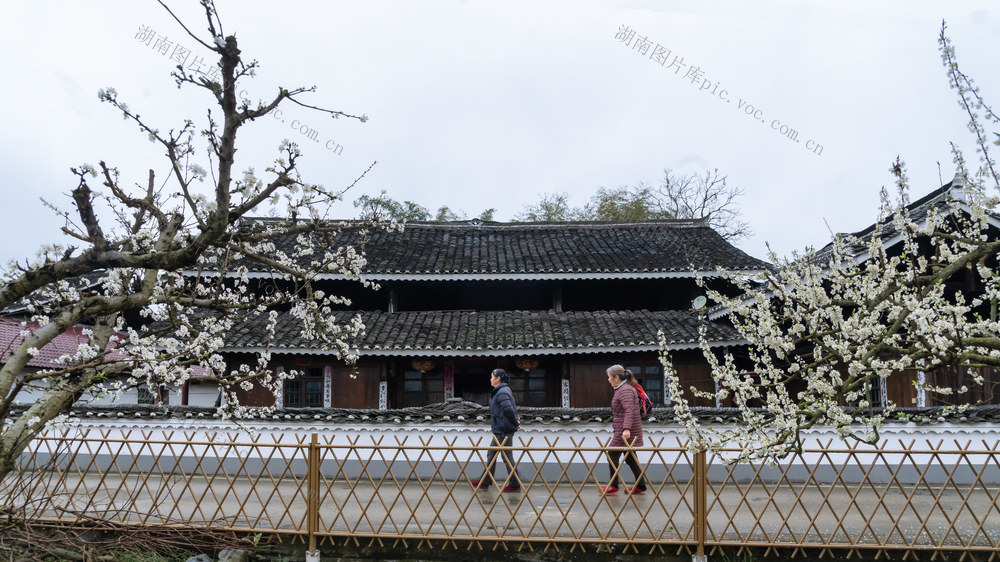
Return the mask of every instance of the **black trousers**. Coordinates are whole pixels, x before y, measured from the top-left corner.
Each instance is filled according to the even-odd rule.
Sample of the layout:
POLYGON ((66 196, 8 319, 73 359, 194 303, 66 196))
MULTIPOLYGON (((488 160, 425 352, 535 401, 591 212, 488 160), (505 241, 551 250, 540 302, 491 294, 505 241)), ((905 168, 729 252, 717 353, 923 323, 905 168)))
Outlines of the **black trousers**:
MULTIPOLYGON (((637 479, 635 487, 641 490, 646 490, 646 484, 644 478, 640 477, 641 471, 636 454, 634 450, 624 451, 625 455, 625 463, 629 468, 637 479)), ((615 450, 608 452, 609 464, 609 468, 611 476, 610 485, 616 488, 620 487, 620 481, 619 477, 621 470, 616 474, 623 451, 615 450)))
POLYGON ((513 446, 514 438, 514 434, 499 434, 493 433, 494 441, 488 452, 486 463, 487 468, 480 480, 485 483, 487 482, 487 472, 493 481, 495 478, 497 462, 495 460, 498 452, 502 452, 502 457, 511 478, 509 485, 516 487, 521 487, 521 481, 515 464, 513 458, 512 451, 499 449, 499 446, 509 447, 513 446))

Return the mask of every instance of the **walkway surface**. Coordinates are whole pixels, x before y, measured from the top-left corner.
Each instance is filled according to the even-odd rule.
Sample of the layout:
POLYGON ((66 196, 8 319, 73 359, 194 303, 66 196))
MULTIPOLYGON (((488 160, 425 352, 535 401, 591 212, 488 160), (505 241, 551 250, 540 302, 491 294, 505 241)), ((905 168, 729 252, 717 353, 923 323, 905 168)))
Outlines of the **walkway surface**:
MULTIPOLYGON (((401 481, 390 477, 379 480, 335 480, 320 478, 318 533, 356 536, 509 539, 531 538, 535 540, 692 543, 695 539, 693 493, 688 482, 652 481, 647 495, 602 495, 596 482, 567 482, 553 486, 541 481, 529 482, 521 492, 501 492, 490 486, 476 491, 465 481, 401 481)), ((729 481, 724 489, 709 482, 707 497, 707 543, 823 545, 827 546, 878 545, 941 545, 995 549, 1000 545, 1000 490, 993 488, 964 489, 953 485, 937 489, 887 485, 840 485, 823 488, 759 482, 740 486, 729 481)), ((308 485, 303 477, 223 477, 216 475, 159 477, 154 475, 68 475, 60 481, 54 478, 35 480, 34 498, 47 487, 50 501, 36 503, 36 517, 70 519, 82 514, 124 522, 169 523, 204 523, 240 530, 307 532, 308 485)))

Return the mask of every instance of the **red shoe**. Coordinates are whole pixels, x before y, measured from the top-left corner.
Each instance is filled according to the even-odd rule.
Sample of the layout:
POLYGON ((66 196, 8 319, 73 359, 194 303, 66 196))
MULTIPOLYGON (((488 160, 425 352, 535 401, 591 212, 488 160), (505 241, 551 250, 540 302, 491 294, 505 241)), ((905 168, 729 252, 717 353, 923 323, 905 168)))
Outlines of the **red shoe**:
POLYGON ((470 485, 474 488, 479 488, 480 486, 481 481, 479 480, 470 480, 470 485))
POLYGON ((646 490, 635 487, 635 488, 630 489, 626 488, 627 492, 632 495, 642 495, 646 493, 646 490))
POLYGON ((616 494, 620 491, 619 490, 618 488, 614 486, 608 485, 609 486, 601 487, 600 489, 601 493, 607 495, 612 494, 616 494))
POLYGON ((521 491, 521 488, 518 486, 509 485, 504 487, 502 491, 505 492, 512 492, 521 491))

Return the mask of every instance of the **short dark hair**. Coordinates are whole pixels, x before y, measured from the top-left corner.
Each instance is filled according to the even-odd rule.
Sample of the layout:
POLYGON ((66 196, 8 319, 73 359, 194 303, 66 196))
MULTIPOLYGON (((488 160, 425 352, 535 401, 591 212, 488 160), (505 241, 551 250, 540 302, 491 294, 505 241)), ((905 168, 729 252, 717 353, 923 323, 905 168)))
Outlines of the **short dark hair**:
POLYGON ((492 374, 500 379, 502 383, 509 383, 509 374, 503 369, 495 369, 492 374))

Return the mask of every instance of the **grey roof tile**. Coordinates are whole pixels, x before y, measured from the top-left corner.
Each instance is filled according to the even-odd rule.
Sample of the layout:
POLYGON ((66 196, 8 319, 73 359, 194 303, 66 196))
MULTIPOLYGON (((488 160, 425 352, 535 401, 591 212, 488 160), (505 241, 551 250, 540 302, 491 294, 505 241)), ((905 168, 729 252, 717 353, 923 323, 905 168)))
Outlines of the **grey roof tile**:
MULTIPOLYGON (((957 178, 906 206, 911 220, 919 224, 925 221, 931 210, 946 211, 952 202, 963 202, 965 197, 963 183, 957 178)), ((848 234, 858 240, 848 247, 852 257, 863 256, 867 253, 869 244, 879 223, 875 222, 864 229, 848 234)), ((896 238, 899 234, 892 220, 882 221, 882 229, 880 237, 883 245, 896 238)), ((834 246, 832 241, 817 252, 813 258, 815 263, 824 265, 828 263, 833 252, 834 246)))
MULTIPOLYGON (((691 270, 713 271, 719 266, 735 269, 762 270, 768 264, 746 254, 728 242, 703 221, 667 220, 628 222, 503 223, 474 221, 408 223, 402 232, 346 230, 334 238, 337 245, 350 245, 363 248, 368 262, 365 271, 369 276, 390 275, 485 275, 604 273, 609 274, 663 273, 685 273, 691 270)), ((280 248, 290 253, 295 243, 294 237, 275 241, 280 248)))
MULTIPOLYGON (((689 311, 593 311, 557 312, 551 311, 501 311, 335 312, 336 321, 345 322, 356 314, 360 314, 366 327, 365 332, 354 344, 362 354, 395 352, 403 354, 449 351, 478 355, 490 350, 499 352, 525 350, 583 353, 608 348, 658 349, 657 332, 662 327, 671 346, 692 347, 697 344, 699 324, 705 323, 708 341, 718 343, 743 341, 738 333, 727 325, 710 322, 689 311)), ((319 352, 318 343, 300 337, 300 323, 288 312, 279 314, 272 351, 319 352)), ((250 318, 237 324, 227 335, 225 349, 232 351, 263 348, 266 343, 263 337, 265 318, 250 318)))

